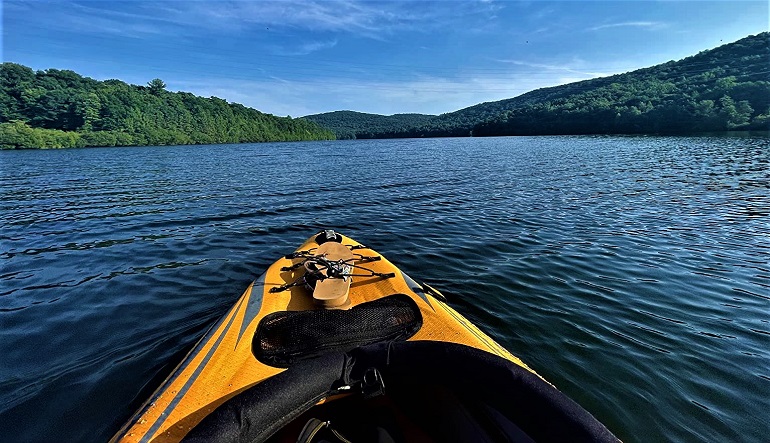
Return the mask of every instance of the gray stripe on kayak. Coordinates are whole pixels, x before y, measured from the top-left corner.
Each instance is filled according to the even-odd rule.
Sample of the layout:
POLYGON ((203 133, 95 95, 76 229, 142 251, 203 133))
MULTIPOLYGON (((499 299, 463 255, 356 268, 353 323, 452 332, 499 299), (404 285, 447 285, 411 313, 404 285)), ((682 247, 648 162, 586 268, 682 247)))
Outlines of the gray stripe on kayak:
POLYGON ((241 338, 249 324, 255 319, 261 309, 263 298, 266 273, 264 273, 253 283, 249 300, 247 304, 241 327, 235 347, 236 349, 240 342, 241 338))
POLYGON ((235 308, 234 307, 224 315, 213 325, 209 327, 190 352, 188 352, 183 361, 164 381, 153 394, 149 400, 145 402, 141 409, 134 414, 130 420, 130 424, 125 426, 121 431, 127 430, 135 425, 137 420, 144 415, 153 403, 165 392, 166 388, 175 382, 181 374, 190 364, 195 357, 199 354, 201 349, 208 343, 215 333, 235 308))
POLYGON ((421 285, 420 285, 405 273, 402 271, 400 271, 402 276, 410 289, 427 303, 431 309, 435 311, 427 295, 421 285))
MULTIPOLYGON (((243 301, 243 298, 235 308, 227 325, 215 343, 211 348, 205 357, 171 402, 160 415, 152 426, 140 441, 140 443, 148 443, 150 439, 164 422, 167 417, 169 412, 175 408, 198 377, 226 335, 234 320, 243 301)), ((177 374, 177 378, 192 361, 197 354, 191 356, 191 357, 184 367, 180 368, 177 374)))
MULTIPOLYGON (((495 342, 492 338, 488 336, 476 326, 463 316, 452 309, 446 309, 447 312, 462 326, 470 333, 485 344, 489 348, 493 350, 497 350, 502 347, 495 342), (470 325, 474 325, 475 329, 470 326, 470 325), (481 335, 476 331, 476 330, 480 331, 481 335)), ((444 306, 451 308, 448 304, 444 306)))

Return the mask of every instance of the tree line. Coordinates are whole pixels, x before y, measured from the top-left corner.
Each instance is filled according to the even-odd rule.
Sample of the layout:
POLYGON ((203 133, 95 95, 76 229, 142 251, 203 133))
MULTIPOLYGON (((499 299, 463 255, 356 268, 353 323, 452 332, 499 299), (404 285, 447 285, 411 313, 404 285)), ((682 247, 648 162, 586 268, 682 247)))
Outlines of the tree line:
POLYGON ((334 134, 310 121, 288 117, 278 117, 214 97, 204 98, 185 92, 169 92, 161 79, 154 79, 145 86, 131 85, 118 80, 97 81, 68 70, 51 69, 36 71, 19 64, 7 62, 0 65, 0 148, 58 148, 96 146, 123 146, 232 143, 334 139, 334 134))

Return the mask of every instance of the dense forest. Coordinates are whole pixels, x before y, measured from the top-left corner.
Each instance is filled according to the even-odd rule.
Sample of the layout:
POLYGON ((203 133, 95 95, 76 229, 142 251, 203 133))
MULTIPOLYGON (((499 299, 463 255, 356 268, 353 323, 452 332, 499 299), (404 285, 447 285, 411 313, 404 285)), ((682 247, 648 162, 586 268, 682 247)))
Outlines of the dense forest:
POLYGON ((770 130, 770 33, 765 32, 683 59, 627 73, 532 91, 514 98, 480 104, 454 112, 435 116, 412 114, 385 116, 347 112, 321 114, 304 117, 334 131, 338 138, 368 138, 563 134, 632 134, 645 133, 674 134, 739 130, 770 130), (410 123, 409 115, 417 116, 410 123))
POLYGON ((67 147, 202 144, 334 139, 334 134, 307 120, 278 117, 217 98, 201 98, 190 93, 166 91, 163 80, 154 79, 145 86, 130 85, 118 80, 97 81, 68 70, 50 69, 36 72, 25 66, 8 62, 0 64, 0 149, 29 148, 63 148, 67 147))

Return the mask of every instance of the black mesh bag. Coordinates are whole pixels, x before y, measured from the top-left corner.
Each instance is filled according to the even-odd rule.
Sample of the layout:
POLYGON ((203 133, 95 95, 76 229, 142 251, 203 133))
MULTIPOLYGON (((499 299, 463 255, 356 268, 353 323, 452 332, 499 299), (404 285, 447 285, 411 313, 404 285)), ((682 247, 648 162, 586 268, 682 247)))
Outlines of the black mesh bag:
POLYGON ((377 300, 360 304, 348 310, 281 311, 269 314, 260 321, 253 340, 253 353, 260 362, 275 367, 288 367, 298 361, 331 352, 345 352, 360 346, 380 342, 405 340, 414 335, 422 325, 422 317, 416 303, 406 294, 395 294, 377 300))

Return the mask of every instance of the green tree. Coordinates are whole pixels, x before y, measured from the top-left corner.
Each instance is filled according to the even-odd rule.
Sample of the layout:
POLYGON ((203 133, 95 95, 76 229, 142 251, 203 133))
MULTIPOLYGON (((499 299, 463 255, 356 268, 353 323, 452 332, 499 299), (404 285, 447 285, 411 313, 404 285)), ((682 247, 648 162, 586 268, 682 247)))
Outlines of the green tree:
POLYGON ((166 87, 166 84, 161 80, 162 79, 156 78, 152 80, 147 84, 151 94, 156 95, 160 95, 162 91, 164 91, 166 87))
POLYGON ((742 101, 736 104, 732 98, 725 95, 720 99, 721 109, 720 114, 728 130, 729 129, 740 128, 749 124, 753 110, 747 101, 742 101))
POLYGON ((32 125, 50 129, 70 130, 74 130, 79 127, 81 122, 76 113, 73 101, 75 95, 72 90, 59 88, 50 90, 41 95, 29 106, 28 111, 32 116, 29 121, 32 125))
POLYGON ((35 73, 28 67, 13 63, 8 62, 0 64, 0 122, 18 119, 24 119, 24 107, 22 98, 23 92, 35 82, 35 73))
POLYGON ((75 113, 82 122, 78 127, 84 131, 92 131, 94 128, 94 124, 98 122, 100 116, 101 102, 98 95, 93 92, 79 94, 75 104, 76 108, 75 113))

